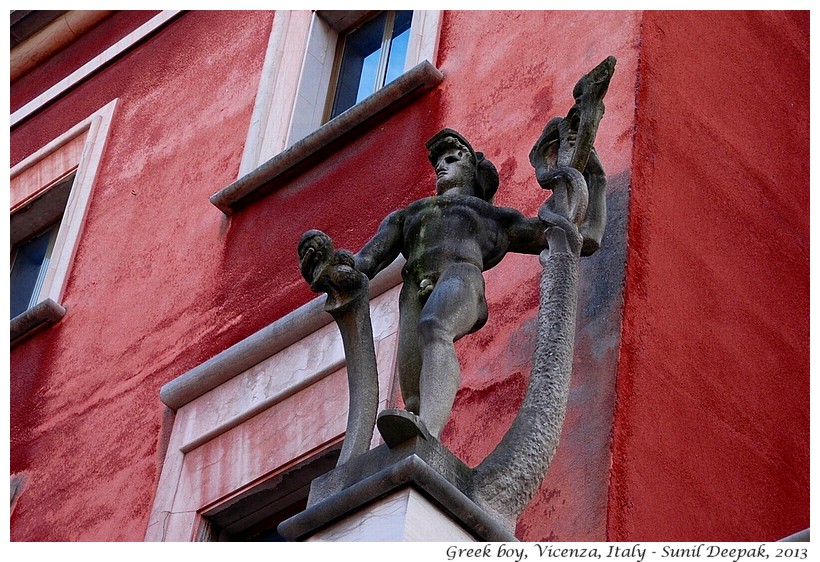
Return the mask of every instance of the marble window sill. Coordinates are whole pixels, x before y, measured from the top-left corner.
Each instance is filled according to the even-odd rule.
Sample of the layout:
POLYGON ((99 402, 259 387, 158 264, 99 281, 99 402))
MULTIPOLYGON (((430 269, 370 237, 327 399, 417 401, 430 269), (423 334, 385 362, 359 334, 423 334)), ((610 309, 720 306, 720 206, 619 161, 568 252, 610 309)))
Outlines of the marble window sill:
POLYGON ((363 129, 389 111, 394 111, 413 98, 436 87, 443 80, 443 74, 428 61, 423 61, 391 83, 322 126, 295 144, 286 149, 236 181, 211 196, 210 201, 225 214, 229 215, 240 208, 276 189, 279 183, 312 156, 319 154, 333 143, 347 135, 363 129))
POLYGON ((12 319, 10 325, 10 337, 12 346, 21 340, 33 333, 40 328, 52 323, 56 323, 65 315, 66 309, 51 299, 46 299, 12 319))

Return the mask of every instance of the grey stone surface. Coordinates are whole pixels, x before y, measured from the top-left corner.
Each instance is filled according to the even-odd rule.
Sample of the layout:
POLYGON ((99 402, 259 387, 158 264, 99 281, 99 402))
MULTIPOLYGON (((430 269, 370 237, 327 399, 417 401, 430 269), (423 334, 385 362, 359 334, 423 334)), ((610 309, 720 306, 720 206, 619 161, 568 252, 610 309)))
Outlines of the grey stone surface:
POLYGON ((466 492, 471 488, 471 470, 437 441, 414 437, 391 449, 386 445, 380 446, 320 477, 313 482, 306 510, 280 524, 278 532, 290 540, 303 540, 318 530, 355 513, 359 509, 396 490, 412 485, 445 513, 471 531, 481 541, 516 541, 514 535, 469 498, 466 492))
POLYGON ((12 345, 14 345, 38 329, 48 324, 57 322, 65 315, 66 309, 51 299, 46 299, 38 304, 12 319, 10 323, 10 340, 12 345))
MULTIPOLYGON (((499 263, 508 251, 538 255, 547 245, 543 222, 538 218, 528 218, 515 209, 495 206, 490 201, 498 185, 498 175, 493 165, 479 152, 475 152, 464 137, 450 129, 444 129, 427 143, 430 160, 436 172, 436 195, 422 199, 392 213, 383 221, 374 237, 354 257, 355 268, 371 278, 400 254, 408 261, 402 270, 403 286, 400 295, 400 316, 398 354, 398 375, 405 408, 420 417, 421 422, 434 437, 439 436, 449 416, 460 381, 460 369, 453 345, 454 341, 481 328, 487 319, 483 272, 499 263)), ((572 226, 565 218, 555 215, 554 225, 572 226)), ((303 272, 316 266, 305 261, 315 259, 308 255, 301 264, 303 272)), ((325 236, 313 230, 311 236, 325 236)))
POLYGON ((546 219, 554 213, 569 218, 578 226, 583 238, 582 255, 587 256, 595 252, 600 245, 606 222, 606 179, 604 171, 593 145, 597 130, 604 113, 603 100, 615 67, 615 57, 608 57, 578 81, 573 92, 575 103, 565 117, 557 117, 550 120, 529 154, 530 162, 535 169, 537 181, 542 188, 552 190, 553 194, 538 214, 546 219))
POLYGON ((777 542, 810 542, 810 527, 801 531, 797 532, 782 539, 777 542))
POLYGON ((343 464, 368 450, 375 423, 379 397, 378 375, 369 306, 367 277, 356 269, 352 254, 343 250, 336 251, 329 237, 318 231, 309 231, 301 237, 298 252, 303 275, 308 281, 313 292, 326 292, 325 310, 331 314, 339 327, 343 342, 347 366, 349 397, 348 417, 344 443, 338 462, 343 464))
POLYGON ((525 398, 509 430, 501 442, 475 469, 473 496, 479 505, 514 529, 515 522, 534 495, 546 474, 556 450, 563 425, 569 389, 575 329, 575 306, 578 288, 578 256, 573 253, 550 253, 546 250, 542 256, 541 298, 539 307, 537 341, 532 370, 525 398))
POLYGON ((422 423, 417 415, 406 410, 396 409, 388 409, 379 413, 377 420, 377 426, 381 435, 388 447, 395 447, 407 440, 418 436, 424 439, 432 440, 433 438, 422 423))
POLYGON ((553 190, 553 195, 540 209, 538 215, 547 227, 548 249, 541 253, 540 259, 544 268, 541 279, 537 338, 532 370, 524 400, 511 427, 497 447, 475 469, 473 496, 480 505, 512 527, 543 481, 556 450, 565 415, 573 358, 578 287, 578 262, 584 250, 597 250, 603 230, 597 223, 587 221, 587 207, 591 198, 598 205, 597 220, 605 220, 605 176, 592 146, 603 111, 603 99, 614 71, 615 58, 609 57, 579 80, 573 92, 576 102, 566 117, 551 120, 531 152, 530 159, 536 171, 536 177, 542 188, 553 190), (595 181, 592 186, 600 192, 590 194, 583 171, 595 181))

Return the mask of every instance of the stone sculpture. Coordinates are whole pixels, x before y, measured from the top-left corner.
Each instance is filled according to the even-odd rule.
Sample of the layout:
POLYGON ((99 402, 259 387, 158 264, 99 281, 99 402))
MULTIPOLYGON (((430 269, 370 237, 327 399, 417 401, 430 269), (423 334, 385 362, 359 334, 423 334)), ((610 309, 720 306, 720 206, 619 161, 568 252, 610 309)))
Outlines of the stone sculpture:
POLYGON ((604 110, 603 99, 614 71, 615 59, 610 56, 579 81, 572 92, 576 102, 565 117, 551 119, 529 155, 539 186, 553 192, 533 219, 491 202, 500 182, 496 168, 460 134, 450 128, 442 130, 427 142, 428 157, 436 172, 436 194, 393 212, 383 221, 374 237, 357 254, 335 249, 329 237, 316 229, 303 234, 298 250, 302 274, 315 292, 327 292, 326 309, 334 316, 342 334, 348 365, 350 408, 346 437, 338 465, 342 465, 367 451, 376 419, 378 384, 366 284, 400 254, 406 258, 400 300, 398 375, 406 410, 385 410, 378 415, 378 427, 389 448, 416 436, 436 441, 449 417, 461 376, 453 342, 485 325, 487 313, 482 272, 497 265, 508 252, 539 255, 543 267, 536 348, 528 391, 512 426, 498 447, 473 470, 466 492, 472 501, 508 526, 521 514, 545 475, 558 442, 566 406, 574 342, 578 259, 599 249, 606 219, 605 176, 593 144, 604 110))

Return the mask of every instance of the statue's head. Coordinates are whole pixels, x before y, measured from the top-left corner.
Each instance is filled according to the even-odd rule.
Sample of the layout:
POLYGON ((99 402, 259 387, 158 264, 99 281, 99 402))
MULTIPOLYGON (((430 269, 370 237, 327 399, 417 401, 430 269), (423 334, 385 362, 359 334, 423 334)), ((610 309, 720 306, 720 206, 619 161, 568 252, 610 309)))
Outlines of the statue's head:
POLYGON ((436 190, 439 195, 455 189, 457 193, 472 195, 491 201, 499 182, 498 174, 493 164, 480 152, 475 152, 467 140, 459 133, 451 129, 443 129, 429 140, 426 144, 428 151, 428 158, 436 172, 436 190))

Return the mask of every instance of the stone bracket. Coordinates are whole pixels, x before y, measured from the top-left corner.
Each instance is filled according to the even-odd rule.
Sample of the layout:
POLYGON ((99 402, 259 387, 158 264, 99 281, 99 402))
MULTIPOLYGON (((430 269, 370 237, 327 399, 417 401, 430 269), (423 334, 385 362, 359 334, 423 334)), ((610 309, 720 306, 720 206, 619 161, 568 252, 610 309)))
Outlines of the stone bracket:
POLYGON ((458 522, 479 540, 494 542, 512 542, 517 540, 511 530, 501 525, 489 514, 468 497, 472 481, 472 470, 437 441, 415 437, 392 449, 382 445, 315 480, 311 486, 307 509, 280 524, 279 532, 290 540, 304 540, 317 531, 349 515, 392 492, 409 486, 422 493, 444 512, 458 522))

